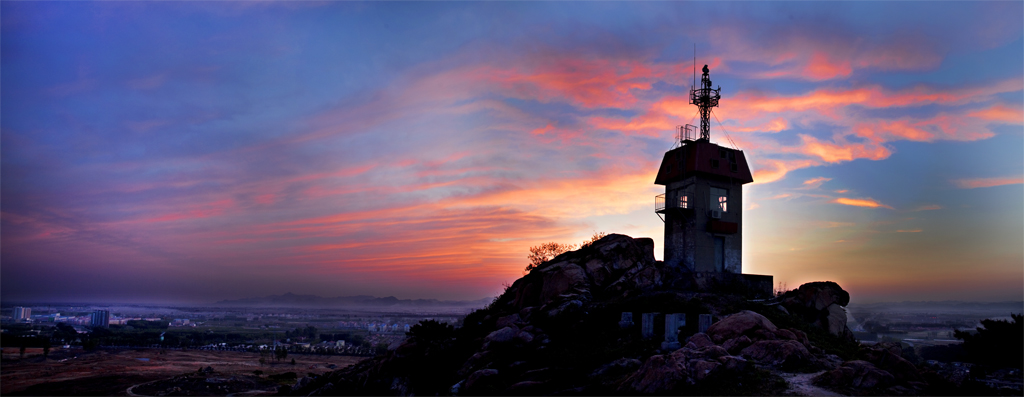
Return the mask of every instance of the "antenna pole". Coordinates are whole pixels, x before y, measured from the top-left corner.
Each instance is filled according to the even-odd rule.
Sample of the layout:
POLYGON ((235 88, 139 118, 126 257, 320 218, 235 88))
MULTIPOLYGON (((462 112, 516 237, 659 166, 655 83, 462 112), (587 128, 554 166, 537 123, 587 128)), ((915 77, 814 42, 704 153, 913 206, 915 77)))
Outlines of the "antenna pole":
POLYGON ((702 85, 699 89, 695 86, 691 87, 690 94, 690 102, 698 107, 701 118, 701 127, 700 125, 701 139, 706 141, 710 141, 710 116, 711 108, 718 106, 720 95, 720 87, 716 89, 711 88, 711 81, 709 77, 709 69, 707 65, 703 66, 702 85))

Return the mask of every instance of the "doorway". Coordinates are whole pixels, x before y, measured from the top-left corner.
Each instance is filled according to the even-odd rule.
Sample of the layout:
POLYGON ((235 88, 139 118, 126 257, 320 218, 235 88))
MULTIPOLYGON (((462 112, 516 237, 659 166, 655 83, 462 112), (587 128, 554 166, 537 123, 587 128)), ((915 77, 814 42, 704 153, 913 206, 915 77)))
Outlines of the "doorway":
POLYGON ((714 256, 715 271, 720 272, 724 272, 724 237, 720 236, 714 236, 714 256))

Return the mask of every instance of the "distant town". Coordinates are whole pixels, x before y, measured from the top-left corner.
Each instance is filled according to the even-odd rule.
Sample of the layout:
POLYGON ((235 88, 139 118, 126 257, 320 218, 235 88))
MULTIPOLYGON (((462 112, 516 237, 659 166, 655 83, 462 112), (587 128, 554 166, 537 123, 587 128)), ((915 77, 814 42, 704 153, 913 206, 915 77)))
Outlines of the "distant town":
POLYGON ((413 325, 425 320, 457 325, 466 311, 425 313, 379 312, 354 312, 349 310, 296 308, 221 308, 77 305, 35 305, 3 308, 1 318, 4 348, 25 345, 39 347, 48 344, 54 348, 100 348, 107 347, 212 349, 246 351, 273 350, 283 349, 294 354, 313 353, 318 354, 371 355, 405 339, 405 335, 413 325))

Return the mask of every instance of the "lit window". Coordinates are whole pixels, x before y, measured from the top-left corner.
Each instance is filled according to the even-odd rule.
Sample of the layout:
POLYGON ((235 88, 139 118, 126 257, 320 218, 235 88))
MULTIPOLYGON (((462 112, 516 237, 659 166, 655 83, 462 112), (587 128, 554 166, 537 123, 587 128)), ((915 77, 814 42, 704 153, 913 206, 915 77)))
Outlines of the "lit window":
POLYGON ((710 190, 711 192, 711 199, 712 205, 717 204, 717 209, 723 212, 727 212, 728 191, 725 189, 721 189, 712 187, 710 190))
POLYGON ((681 195, 679 198, 679 203, 678 208, 680 208, 684 209, 688 208, 688 196, 686 195, 681 195))

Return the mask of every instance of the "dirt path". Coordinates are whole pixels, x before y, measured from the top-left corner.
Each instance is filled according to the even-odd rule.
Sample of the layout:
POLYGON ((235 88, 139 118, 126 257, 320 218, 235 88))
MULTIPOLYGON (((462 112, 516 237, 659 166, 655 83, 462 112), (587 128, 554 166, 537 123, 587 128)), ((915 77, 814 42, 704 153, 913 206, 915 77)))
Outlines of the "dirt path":
POLYGON ((808 396, 843 396, 843 394, 836 393, 826 389, 814 385, 810 382, 814 377, 819 375, 826 371, 821 371, 813 373, 778 373, 788 382, 789 386, 784 393, 785 395, 808 396))

